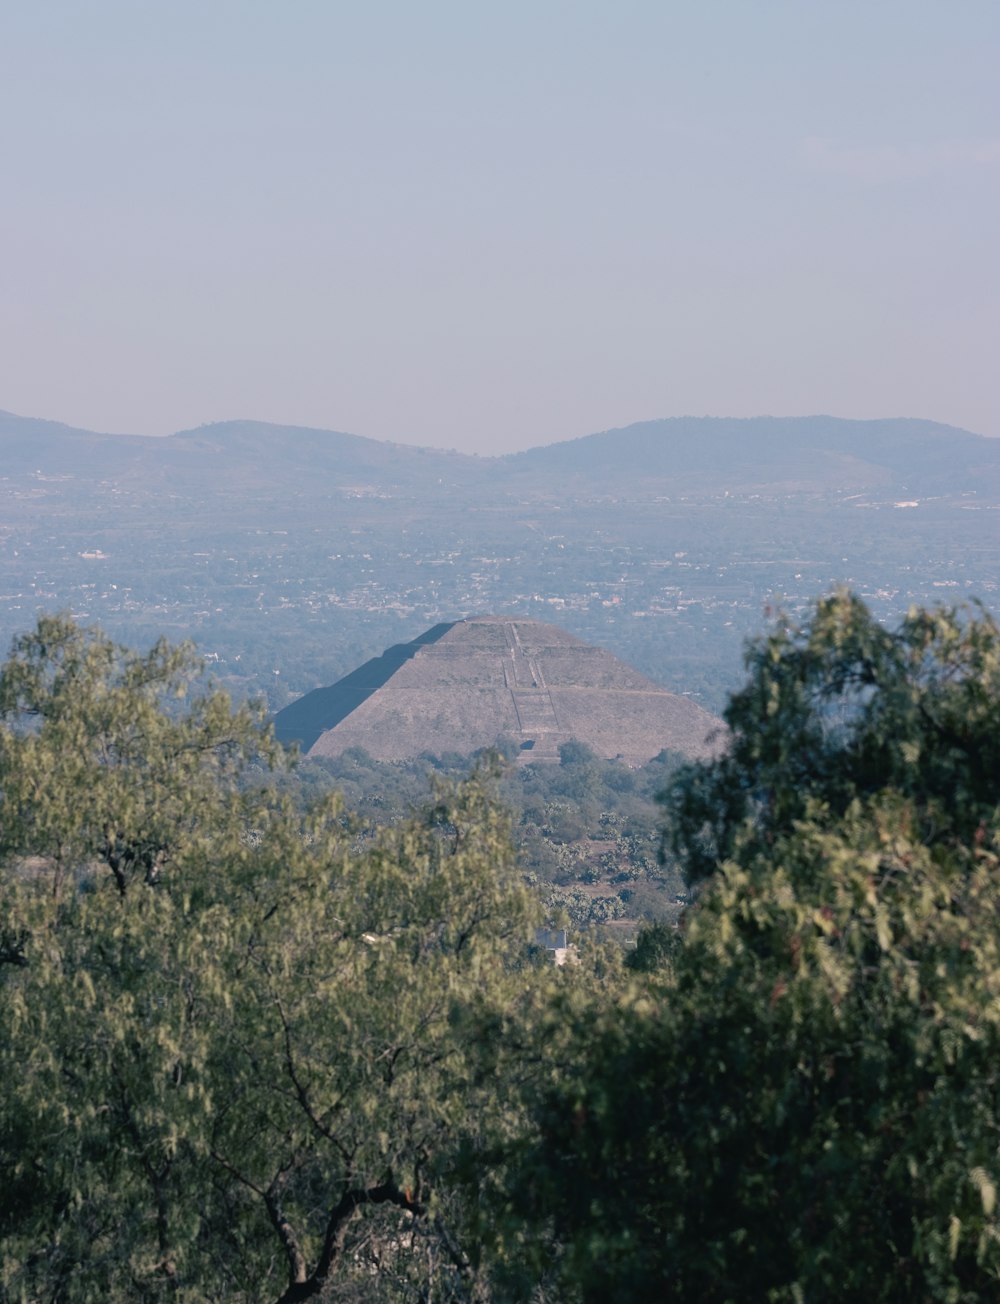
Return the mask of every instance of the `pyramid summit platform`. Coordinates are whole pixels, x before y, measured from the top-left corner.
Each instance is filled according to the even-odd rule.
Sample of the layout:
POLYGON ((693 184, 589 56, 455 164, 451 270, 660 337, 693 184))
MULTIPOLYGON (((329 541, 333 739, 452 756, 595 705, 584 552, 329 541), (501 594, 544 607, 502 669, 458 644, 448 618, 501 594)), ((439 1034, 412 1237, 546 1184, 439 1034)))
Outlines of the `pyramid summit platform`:
POLYGON ((665 748, 695 758, 718 752, 721 722, 693 702, 656 685, 609 652, 590 645, 555 625, 490 615, 436 625, 411 642, 392 647, 329 687, 312 691, 276 714, 273 721, 277 739, 314 757, 335 756, 356 745, 380 760, 406 760, 426 753, 471 752, 509 738, 518 743, 522 761, 559 761, 559 745, 571 740, 581 741, 602 757, 642 765, 665 748))

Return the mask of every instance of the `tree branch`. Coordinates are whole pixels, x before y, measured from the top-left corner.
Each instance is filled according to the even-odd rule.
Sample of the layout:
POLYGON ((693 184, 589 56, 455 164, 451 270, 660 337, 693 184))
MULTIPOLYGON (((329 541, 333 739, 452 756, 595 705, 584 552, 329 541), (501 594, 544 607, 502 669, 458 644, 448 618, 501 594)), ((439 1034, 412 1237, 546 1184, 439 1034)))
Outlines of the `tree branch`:
POLYGON ((392 1204, 416 1218, 427 1212, 425 1206, 411 1198, 410 1193, 400 1188, 390 1179, 379 1186, 347 1190, 329 1213, 322 1251, 315 1270, 308 1276, 296 1276, 297 1266, 289 1255, 289 1285, 275 1304, 296 1304, 316 1297, 323 1291, 343 1249, 349 1225, 359 1209, 366 1204, 392 1204))

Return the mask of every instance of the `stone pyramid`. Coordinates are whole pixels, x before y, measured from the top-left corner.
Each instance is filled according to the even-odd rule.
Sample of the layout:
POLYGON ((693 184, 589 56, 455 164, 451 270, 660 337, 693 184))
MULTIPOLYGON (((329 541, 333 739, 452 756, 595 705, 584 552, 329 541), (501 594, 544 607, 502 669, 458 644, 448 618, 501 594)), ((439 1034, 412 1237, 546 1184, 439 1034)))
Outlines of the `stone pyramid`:
POLYGON ((409 643, 394 646, 329 687, 308 693, 273 717, 276 736, 286 744, 297 743, 308 756, 334 756, 355 745, 381 760, 404 760, 424 753, 469 752, 511 738, 518 744, 522 761, 557 761, 559 745, 575 738, 599 755, 639 766, 666 748, 696 758, 716 753, 719 747, 720 722, 693 702, 659 687, 607 651, 591 646, 555 625, 489 615, 436 625, 409 643))

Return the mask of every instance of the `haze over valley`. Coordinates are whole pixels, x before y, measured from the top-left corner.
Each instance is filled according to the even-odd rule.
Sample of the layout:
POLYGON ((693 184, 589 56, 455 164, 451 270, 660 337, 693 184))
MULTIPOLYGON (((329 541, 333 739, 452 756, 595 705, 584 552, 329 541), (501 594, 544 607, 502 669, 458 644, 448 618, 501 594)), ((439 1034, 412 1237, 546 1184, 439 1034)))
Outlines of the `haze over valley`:
POLYGON ((762 627, 766 609, 781 604, 794 611, 837 584, 850 585, 887 620, 917 603, 978 598, 991 604, 1000 584, 1000 441, 918 420, 865 422, 828 419, 678 419, 648 422, 497 459, 392 445, 351 435, 243 421, 215 424, 165 438, 106 436, 4 413, 0 418, 2 526, 0 633, 4 640, 33 622, 36 611, 66 609, 135 645, 162 635, 194 639, 218 676, 237 696, 263 693, 274 710, 439 621, 499 613, 546 620, 619 655, 656 682, 717 712, 740 676, 742 640, 762 627))

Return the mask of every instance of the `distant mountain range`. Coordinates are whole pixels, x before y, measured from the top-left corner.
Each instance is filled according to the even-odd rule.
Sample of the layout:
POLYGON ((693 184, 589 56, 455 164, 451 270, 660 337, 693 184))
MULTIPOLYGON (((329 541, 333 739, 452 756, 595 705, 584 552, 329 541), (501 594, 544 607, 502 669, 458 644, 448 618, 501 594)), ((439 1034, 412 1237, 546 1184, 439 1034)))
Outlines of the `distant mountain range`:
POLYGON ((525 470, 581 476, 606 482, 617 480, 625 467, 654 481, 674 480, 700 487, 731 483, 733 488, 864 488, 894 485, 924 494, 982 489, 985 481, 1000 489, 1000 439, 992 439, 954 427, 917 419, 849 420, 823 416, 797 418, 677 418, 645 422, 516 454, 506 461, 525 470))
POLYGON ((643 422, 502 457, 480 457, 384 442, 340 432, 248 421, 220 422, 162 438, 103 434, 0 411, 0 476, 31 474, 142 483, 151 488, 164 483, 205 494, 291 493, 317 497, 332 491, 426 492, 433 489, 519 496, 715 493, 836 493, 877 491, 906 497, 971 493, 1000 497, 1000 441, 941 424, 914 419, 848 420, 822 416, 795 418, 674 418, 643 422))
POLYGON ((322 481, 344 486, 359 480, 382 484, 440 479, 442 474, 461 477, 477 464, 477 458, 399 445, 339 432, 247 421, 217 423, 159 438, 143 436, 101 434, 56 423, 0 412, 0 474, 33 471, 95 479, 114 478, 152 482, 165 479, 225 490, 252 487, 308 487, 322 481))

